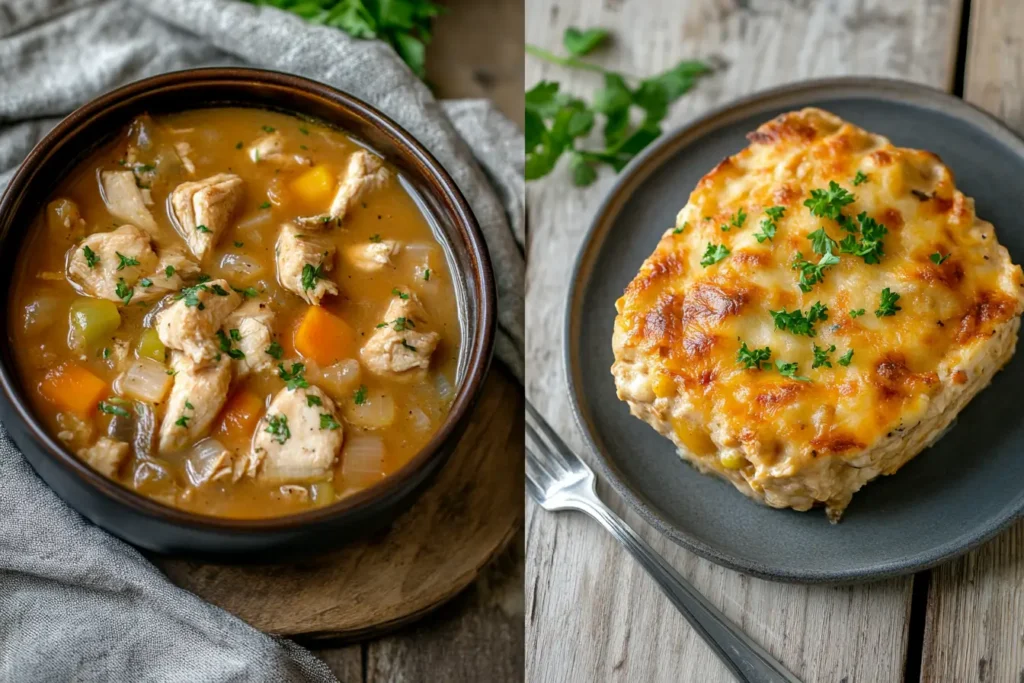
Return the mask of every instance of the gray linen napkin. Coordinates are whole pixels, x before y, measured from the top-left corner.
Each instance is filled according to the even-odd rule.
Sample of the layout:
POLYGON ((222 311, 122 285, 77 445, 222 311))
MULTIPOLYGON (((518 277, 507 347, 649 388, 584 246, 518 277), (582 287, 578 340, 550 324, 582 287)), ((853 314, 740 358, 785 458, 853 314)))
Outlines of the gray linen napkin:
MULTIPOLYGON (((161 72, 202 65, 248 64, 304 75, 335 86, 377 106, 424 143, 453 176, 471 204, 483 230, 495 267, 499 298, 498 356, 521 380, 523 368, 523 250, 524 234, 523 137, 485 101, 437 102, 385 43, 354 40, 334 29, 312 26, 289 14, 227 0, 0 0, 0 190, 28 151, 60 118, 88 99, 124 83, 161 72)), ((326 665, 295 644, 263 634, 172 584, 135 549, 91 525, 59 500, 33 473, 6 434, 0 429, 0 590, 0 681, 334 681, 326 665)))

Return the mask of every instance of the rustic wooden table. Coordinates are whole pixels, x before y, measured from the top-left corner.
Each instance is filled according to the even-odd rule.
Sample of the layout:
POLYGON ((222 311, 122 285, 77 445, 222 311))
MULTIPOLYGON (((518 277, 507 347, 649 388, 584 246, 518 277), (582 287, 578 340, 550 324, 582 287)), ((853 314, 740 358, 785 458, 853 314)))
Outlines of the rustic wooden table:
MULTIPOLYGON (((318 647, 314 651, 324 659, 343 683, 418 683, 422 681, 518 683, 523 679, 524 636, 523 613, 524 546, 521 538, 487 568, 468 590, 440 609, 412 626, 380 639, 341 647, 318 647)), ((485 98, 494 100, 504 114, 521 126, 523 119, 523 28, 525 19, 522 0, 440 0, 449 10, 435 22, 435 38, 427 53, 428 80, 440 98, 485 98)), ((504 368, 496 367, 491 371, 507 373, 504 368)))
MULTIPOLYGON (((530 43, 559 52, 562 32, 567 26, 612 28, 616 44, 595 56, 602 64, 634 74, 654 73, 685 57, 720 58, 727 66, 674 106, 667 127, 685 123, 706 110, 746 94, 786 82, 843 74, 894 76, 953 91, 1024 132, 1024 3, 1016 0, 687 0, 527 0, 527 35, 530 43)), ((708 563, 661 537, 618 501, 607 486, 598 491, 716 605, 806 682, 1024 681, 1024 525, 1020 524, 983 548, 933 571, 868 585, 837 587, 785 585, 750 578, 708 563)), ((732 677, 635 562, 596 524, 575 513, 548 514, 530 502, 527 508, 526 622, 527 680, 539 682, 596 681, 730 681, 732 677)), ((561 324, 570 263, 593 212, 615 179, 606 171, 590 189, 574 189, 562 169, 544 181, 530 184, 527 195, 530 231, 527 295, 527 395, 575 447, 581 443, 570 414, 561 364, 561 324)), ((579 94, 590 94, 601 77, 527 59, 526 83, 555 79, 579 94)))

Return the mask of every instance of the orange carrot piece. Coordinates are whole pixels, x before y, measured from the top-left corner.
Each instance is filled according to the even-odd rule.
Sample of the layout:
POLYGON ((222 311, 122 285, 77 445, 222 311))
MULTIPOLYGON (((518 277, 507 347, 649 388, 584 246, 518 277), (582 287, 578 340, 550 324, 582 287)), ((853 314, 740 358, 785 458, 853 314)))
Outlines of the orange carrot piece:
POLYGON ((74 364, 67 364, 50 371, 44 378, 39 387, 41 394, 62 409, 75 413, 82 417, 88 417, 109 391, 107 383, 85 368, 74 364))
POLYGON ((356 333, 344 320, 319 306, 310 306, 301 320, 294 334, 294 349, 303 357, 314 361, 321 366, 325 367, 344 359, 353 357, 356 345, 356 333))
POLYGON ((242 444, 250 439, 264 407, 263 401, 253 392, 243 389, 231 395, 222 411, 218 430, 225 440, 235 444, 242 444))

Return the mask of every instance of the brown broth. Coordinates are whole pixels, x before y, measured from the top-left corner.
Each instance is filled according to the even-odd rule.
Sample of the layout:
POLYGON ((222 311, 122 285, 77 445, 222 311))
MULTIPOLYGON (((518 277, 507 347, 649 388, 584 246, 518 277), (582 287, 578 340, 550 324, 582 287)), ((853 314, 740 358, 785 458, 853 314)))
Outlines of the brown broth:
MULTIPOLYGON (((246 148, 270 127, 285 136, 287 153, 300 154, 338 175, 359 145, 344 133, 318 123, 257 109, 219 108, 142 119, 150 145, 133 162, 157 166, 150 188, 153 204, 149 208, 160 229, 154 240, 157 246, 183 245, 168 216, 167 197, 178 184, 224 172, 239 174, 245 184, 245 198, 228 231, 219 237, 215 251, 202 262, 202 272, 240 289, 253 287, 267 297, 276 312, 273 334, 284 350, 283 363, 306 362, 306 378, 334 398, 342 415, 346 443, 336 463, 331 487, 308 487, 308 501, 282 494, 280 484, 265 484, 257 477, 192 484, 185 469, 186 453, 144 455, 133 452, 115 478, 129 488, 173 506, 208 515, 238 518, 270 517, 292 513, 337 500, 369 486, 397 470, 425 445, 447 415, 454 383, 460 336, 456 299, 444 252, 422 212, 393 172, 387 185, 366 195, 360 205, 346 215, 342 226, 326 233, 338 250, 331 275, 341 294, 324 298, 323 306, 353 327, 361 344, 381 322, 395 287, 411 290, 421 301, 431 328, 442 337, 424 379, 411 382, 371 374, 361 363, 357 379, 327 386, 314 362, 299 358, 293 346, 293 332, 309 305, 277 283, 273 248, 282 222, 327 211, 326 204, 298 199, 289 184, 309 168, 252 163, 246 148), (363 244, 379 235, 404 245, 391 266, 370 274, 348 266, 343 255, 347 246, 363 244), (382 438, 386 455, 379 473, 345 473, 345 455, 350 443, 365 436, 382 438), (390 399, 395 404, 391 425, 376 429, 361 427, 351 413, 390 399), (224 259, 242 257, 253 259, 261 269, 253 275, 242 274, 224 267, 224 259), (173 142, 189 142, 196 173, 190 175, 173 154, 173 142), (355 393, 363 384, 368 404, 355 406, 355 393)), ((52 434, 61 434, 75 452, 107 433, 113 416, 94 410, 79 430, 39 390, 48 372, 65 363, 78 363, 111 385, 134 357, 140 335, 151 324, 156 303, 120 306, 121 324, 109 342, 83 351, 72 343, 68 311, 72 302, 81 297, 64 277, 66 253, 77 241, 49 224, 44 211, 31 227, 18 259, 11 311, 12 346, 33 411, 52 434)), ((131 141, 137 139, 137 126, 89 157, 57 185, 50 199, 66 198, 75 202, 86 224, 86 234, 108 231, 125 223, 110 214, 99 191, 98 170, 121 170, 131 141)), ((263 398, 265 407, 285 383, 273 372, 263 372, 232 382, 231 393, 246 389, 263 398)), ((238 454, 249 449, 249 441, 223 444, 238 454)), ((160 404, 155 407, 157 429, 163 416, 160 404)), ((219 417, 211 432, 217 437, 219 417)))

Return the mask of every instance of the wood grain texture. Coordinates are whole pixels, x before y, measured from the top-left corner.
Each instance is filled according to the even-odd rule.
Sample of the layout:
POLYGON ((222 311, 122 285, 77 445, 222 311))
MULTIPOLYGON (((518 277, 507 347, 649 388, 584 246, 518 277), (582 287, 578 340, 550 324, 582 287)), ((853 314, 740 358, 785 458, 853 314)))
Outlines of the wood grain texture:
POLYGON ((515 535, 521 524, 523 500, 523 402, 519 386, 503 367, 494 367, 488 377, 483 394, 465 434, 451 458, 427 492, 385 532, 326 556, 280 566, 228 566, 162 558, 155 560, 172 581, 264 631, 275 634, 313 638, 357 639, 378 635, 426 614, 465 589, 515 535))
MULTIPOLYGON (((613 27, 616 44, 593 55, 597 62, 638 76, 658 72, 685 58, 711 58, 726 66, 673 107, 666 129, 740 96, 786 82, 844 74, 897 76, 947 89, 953 84, 960 0, 866 0, 858 2, 799 0, 763 2, 732 0, 527 0, 527 41, 558 52, 565 27, 613 27)), ((527 504, 527 680, 534 682, 591 681, 731 681, 731 676, 645 574, 594 522, 570 513, 552 515, 527 504)), ((902 680, 912 586, 911 577, 857 587, 811 587, 768 583, 722 569, 691 554, 649 529, 602 485, 598 492, 704 594, 806 682, 882 683, 902 680)), ((569 410, 561 361, 561 329, 570 265, 594 211, 615 180, 606 169, 591 188, 573 189, 563 166, 549 178, 528 186, 529 248, 527 291, 527 395, 576 449, 582 445, 569 410)), ((568 90, 587 96, 601 83, 598 75, 555 67, 528 57, 526 83, 556 79, 568 90)))
MULTIPOLYGON (((1008 532, 966 556, 934 570, 929 595, 923 651, 921 680, 926 682, 967 681, 990 683, 1005 681, 1024 681, 1024 635, 1021 627, 1024 610, 1024 522, 1019 522, 1008 532)), ((1001 118, 1019 133, 1024 132, 1024 4, 1015 0, 972 0, 964 81, 964 98, 1001 118)))

